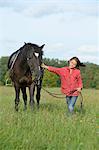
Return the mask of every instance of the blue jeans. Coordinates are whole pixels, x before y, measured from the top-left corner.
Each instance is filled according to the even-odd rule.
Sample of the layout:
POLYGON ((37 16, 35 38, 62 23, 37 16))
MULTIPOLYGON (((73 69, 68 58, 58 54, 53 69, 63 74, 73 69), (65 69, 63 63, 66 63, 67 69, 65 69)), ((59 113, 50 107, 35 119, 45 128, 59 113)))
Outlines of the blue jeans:
POLYGON ((72 113, 74 109, 75 104, 78 97, 79 96, 66 96, 66 100, 68 107, 69 112, 71 112, 72 113))

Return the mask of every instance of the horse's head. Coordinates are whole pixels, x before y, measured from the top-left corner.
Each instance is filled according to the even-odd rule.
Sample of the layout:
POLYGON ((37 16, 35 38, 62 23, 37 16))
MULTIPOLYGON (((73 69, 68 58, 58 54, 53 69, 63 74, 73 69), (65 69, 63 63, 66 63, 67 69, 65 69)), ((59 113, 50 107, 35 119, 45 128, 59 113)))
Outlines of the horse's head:
POLYGON ((43 51, 42 50, 44 46, 43 44, 40 48, 39 46, 34 44, 28 43, 27 46, 28 46, 27 53, 27 62, 30 68, 32 76, 33 77, 35 81, 37 81, 38 86, 40 84, 40 80, 42 76, 43 71, 42 70, 41 66, 42 60, 43 51))

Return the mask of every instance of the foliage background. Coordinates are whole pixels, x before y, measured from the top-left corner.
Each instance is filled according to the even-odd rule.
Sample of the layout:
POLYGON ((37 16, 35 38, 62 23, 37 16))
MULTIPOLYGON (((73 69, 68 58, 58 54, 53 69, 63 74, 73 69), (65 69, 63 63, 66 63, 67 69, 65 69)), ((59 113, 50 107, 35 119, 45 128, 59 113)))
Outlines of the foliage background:
MULTIPOLYGON (((84 87, 85 88, 92 88, 99 89, 99 65, 98 65, 91 63, 88 62, 84 64, 86 64, 86 67, 82 67, 80 68, 82 76, 84 87)), ((60 87, 60 81, 59 76, 56 75, 46 70, 45 71, 43 82, 43 86, 52 87, 60 87)), ((9 79, 8 69, 7 68, 7 63, 9 58, 8 56, 6 57, 1 57, 0 60, 0 85, 5 85, 6 83, 6 79, 9 79)), ((43 62, 48 65, 50 66, 59 67, 63 67, 68 65, 68 62, 66 60, 52 59, 48 58, 44 58, 43 62)))

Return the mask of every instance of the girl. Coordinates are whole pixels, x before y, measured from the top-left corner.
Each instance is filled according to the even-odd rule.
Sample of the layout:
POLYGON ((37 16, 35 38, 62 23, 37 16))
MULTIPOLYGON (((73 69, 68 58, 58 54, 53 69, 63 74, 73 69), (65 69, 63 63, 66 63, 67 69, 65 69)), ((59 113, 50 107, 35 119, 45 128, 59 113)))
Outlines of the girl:
POLYGON ((48 66, 44 64, 42 64, 42 67, 49 70, 49 71, 54 73, 60 76, 61 82, 61 89, 62 93, 66 95, 66 100, 68 107, 69 112, 72 113, 73 113, 74 107, 79 94, 81 91, 83 87, 81 76, 80 69, 79 71, 79 66, 85 66, 84 64, 80 62, 80 60, 76 57, 71 58, 68 62, 68 67, 58 68, 50 66, 48 66))

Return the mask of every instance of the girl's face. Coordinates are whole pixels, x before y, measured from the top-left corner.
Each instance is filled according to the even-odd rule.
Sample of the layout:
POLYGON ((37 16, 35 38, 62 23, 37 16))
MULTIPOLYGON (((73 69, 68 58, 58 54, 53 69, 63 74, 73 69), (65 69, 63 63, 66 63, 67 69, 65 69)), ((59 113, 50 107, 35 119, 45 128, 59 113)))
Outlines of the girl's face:
POLYGON ((71 68, 71 69, 76 67, 77 63, 74 59, 72 60, 70 60, 69 63, 69 68, 71 68))

